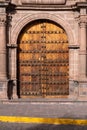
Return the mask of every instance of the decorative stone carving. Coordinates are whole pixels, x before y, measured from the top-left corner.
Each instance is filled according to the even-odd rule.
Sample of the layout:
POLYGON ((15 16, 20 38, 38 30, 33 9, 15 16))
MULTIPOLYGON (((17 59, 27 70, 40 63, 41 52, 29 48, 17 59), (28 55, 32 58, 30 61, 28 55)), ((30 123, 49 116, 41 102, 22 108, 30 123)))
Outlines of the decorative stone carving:
POLYGON ((66 0, 21 0, 23 4, 24 3, 25 5, 25 3, 28 4, 65 4, 66 0))
POLYGON ((82 15, 82 17, 81 15, 79 21, 80 27, 85 27, 87 24, 87 16, 86 15, 82 15))
POLYGON ((0 26, 2 26, 6 24, 6 16, 1 15, 0 18, 0 26))
POLYGON ((66 2, 66 0, 13 0, 10 2, 17 5, 18 4, 60 4, 58 5, 62 4, 65 4, 66 2))

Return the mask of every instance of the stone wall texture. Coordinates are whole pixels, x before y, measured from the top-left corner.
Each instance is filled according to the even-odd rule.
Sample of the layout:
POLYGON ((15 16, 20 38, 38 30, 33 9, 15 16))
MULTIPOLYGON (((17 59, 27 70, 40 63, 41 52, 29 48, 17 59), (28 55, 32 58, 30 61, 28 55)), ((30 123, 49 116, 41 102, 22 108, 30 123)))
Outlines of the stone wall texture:
POLYGON ((17 68, 17 40, 20 33, 23 28, 30 22, 40 19, 48 19, 57 23, 62 26, 62 27, 66 32, 68 37, 69 43, 69 94, 68 98, 65 99, 66 101, 71 100, 69 101, 76 100, 87 100, 87 49, 86 51, 87 45, 86 47, 87 41, 87 1, 85 0, 12 0, 10 3, 10 0, 3 0, 5 1, 0 0, 0 36, 1 34, 0 43, 0 98, 8 98, 7 95, 8 84, 9 80, 13 80, 14 84, 15 82, 13 93, 13 98, 17 97, 17 68))

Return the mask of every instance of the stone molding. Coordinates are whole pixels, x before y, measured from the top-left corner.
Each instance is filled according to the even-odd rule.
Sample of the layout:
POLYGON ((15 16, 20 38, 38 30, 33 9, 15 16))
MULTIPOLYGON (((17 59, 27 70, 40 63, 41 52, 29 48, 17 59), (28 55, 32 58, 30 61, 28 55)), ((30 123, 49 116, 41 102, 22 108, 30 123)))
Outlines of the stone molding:
POLYGON ((7 0, 0 0, 0 2, 5 2, 7 0))
POLYGON ((81 47, 78 45, 69 45, 69 49, 79 49, 81 47))
POLYGON ((7 44, 7 47, 10 48, 17 48, 17 44, 7 44))
POLYGON ((86 55, 87 54, 86 50, 80 50, 79 53, 79 55, 86 55))
POLYGON ((22 4, 65 4, 66 2, 66 0, 21 0, 22 4))
POLYGON ((18 5, 19 4, 60 4, 58 5, 62 4, 65 4, 66 2, 66 0, 11 0, 11 3, 18 5))
POLYGON ((18 20, 18 21, 13 28, 11 34, 11 43, 16 44, 17 42, 18 35, 19 35, 21 31, 28 23, 38 19, 47 19, 55 22, 62 26, 66 32, 68 36, 69 44, 72 45, 74 44, 74 38, 72 30, 69 24, 70 23, 65 22, 65 21, 62 17, 54 15, 55 14, 45 13, 39 13, 35 14, 30 14, 32 15, 29 14, 22 18, 23 19, 18 20))
POLYGON ((85 15, 81 15, 79 19, 79 24, 81 28, 83 28, 87 26, 87 16, 85 15))

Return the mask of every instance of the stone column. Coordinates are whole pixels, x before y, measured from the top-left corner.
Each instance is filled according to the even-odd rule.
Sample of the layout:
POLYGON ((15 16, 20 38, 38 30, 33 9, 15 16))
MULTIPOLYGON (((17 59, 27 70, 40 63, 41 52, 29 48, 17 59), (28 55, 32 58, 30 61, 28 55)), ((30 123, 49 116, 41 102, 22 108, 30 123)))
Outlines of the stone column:
POLYGON ((17 69, 16 62, 16 57, 17 59, 16 54, 16 49, 17 45, 13 44, 10 46, 12 47, 11 50, 11 79, 16 79, 16 67, 17 69))
POLYGON ((14 86, 13 91, 13 98, 17 98, 17 51, 16 53, 17 49, 17 45, 13 44, 11 45, 12 47, 10 51, 12 52, 10 52, 11 54, 11 78, 13 81, 14 86))
POLYGON ((5 78, 6 80, 6 23, 5 25, 6 20, 5 17, 0 16, 1 17, 0 20, 0 79, 4 80, 5 78))
POLYGON ((8 14, 8 42, 7 46, 8 48, 8 68, 9 72, 8 70, 9 74, 8 75, 9 81, 11 84, 10 83, 11 87, 11 91, 12 89, 11 93, 11 97, 9 98, 17 98, 17 85, 16 81, 17 77, 16 79, 16 72, 17 74, 16 70, 17 66, 16 68, 16 55, 17 45, 16 44, 12 44, 11 41, 11 29, 12 25, 11 27, 12 18, 11 14, 8 14))
POLYGON ((87 40, 86 42, 87 38, 85 37, 87 37, 86 30, 86 16, 80 16, 80 79, 83 80, 85 79, 86 80, 87 71, 86 58, 86 51, 87 45, 86 44, 87 40))
POLYGON ((17 79, 16 74, 17 76, 16 72, 17 74, 17 67, 16 63, 17 65, 17 60, 15 59, 17 59, 16 55, 17 45, 13 44, 8 44, 8 46, 7 44, 8 48, 9 56, 8 54, 9 58, 8 57, 9 61, 8 59, 9 63, 9 68, 8 66, 9 70, 9 81, 13 82, 12 83, 11 86, 12 84, 12 97, 10 98, 17 98, 17 79))
POLYGON ((79 96, 78 100, 84 100, 84 98, 83 98, 84 96, 87 101, 86 97, 87 99, 87 34, 86 29, 87 31, 86 27, 87 25, 87 21, 86 10, 85 9, 81 9, 80 14, 80 24, 79 22, 80 30, 80 40, 79 38, 80 42, 80 50, 79 57, 80 55, 79 60, 80 60, 79 63, 79 96))
POLYGON ((6 91, 7 87, 6 83, 7 81, 7 76, 6 71, 7 73, 6 66, 6 15, 4 14, 0 14, 0 96, 1 98, 5 98, 7 95, 6 96, 7 89, 6 91))

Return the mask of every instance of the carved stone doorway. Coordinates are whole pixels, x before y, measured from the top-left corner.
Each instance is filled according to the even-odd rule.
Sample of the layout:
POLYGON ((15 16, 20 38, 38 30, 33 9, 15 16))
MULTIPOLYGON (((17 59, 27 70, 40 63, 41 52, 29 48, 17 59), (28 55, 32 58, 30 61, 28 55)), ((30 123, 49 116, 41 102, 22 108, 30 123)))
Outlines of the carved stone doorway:
POLYGON ((22 97, 25 96, 35 96, 48 97, 46 96, 54 97, 62 95, 69 95, 69 53, 68 44, 69 46, 67 35, 64 29, 59 25, 52 21, 48 20, 38 20, 30 23, 24 28, 23 29, 20 34, 18 40, 18 46, 17 59, 18 57, 17 66, 17 75, 18 83, 17 81, 18 91, 18 95, 22 97))

